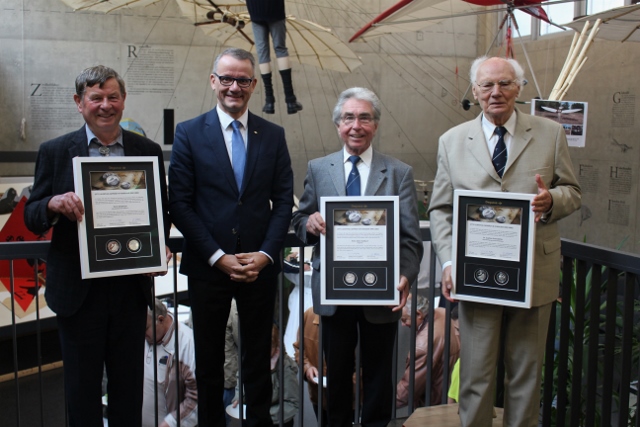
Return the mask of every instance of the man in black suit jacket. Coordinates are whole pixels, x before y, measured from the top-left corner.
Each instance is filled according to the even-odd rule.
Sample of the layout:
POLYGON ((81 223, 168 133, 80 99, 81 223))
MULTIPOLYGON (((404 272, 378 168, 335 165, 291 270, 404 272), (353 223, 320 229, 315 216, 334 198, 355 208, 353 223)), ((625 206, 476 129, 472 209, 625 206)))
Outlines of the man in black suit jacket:
POLYGON ((177 126, 169 172, 170 211, 172 219, 185 238, 180 272, 188 276, 189 294, 192 306, 196 356, 196 375, 199 399, 199 427, 225 426, 223 400, 224 378, 223 374, 225 331, 232 297, 236 298, 241 331, 242 367, 248 426, 272 426, 269 410, 271 399, 270 362, 271 332, 278 273, 280 269, 280 253, 290 222, 293 203, 293 175, 283 129, 248 112, 248 103, 257 82, 255 78, 255 60, 252 54, 240 49, 227 49, 216 58, 210 80, 218 101, 215 109, 177 126))
POLYGON ((79 156, 98 156, 108 148, 112 155, 141 156, 157 156, 159 165, 162 207, 165 228, 164 232, 167 239, 170 225, 166 192, 166 181, 161 147, 151 140, 124 130, 119 126, 126 96, 124 80, 113 70, 102 65, 85 69, 76 79, 75 102, 86 123, 81 129, 42 144, 38 152, 33 189, 25 208, 25 221, 28 228, 35 233, 43 233, 53 226, 53 233, 47 261, 47 279, 45 296, 49 306, 57 315, 64 367, 66 397, 70 426, 89 427, 103 425, 101 393, 103 370, 106 366, 108 385, 109 426, 140 426, 143 389, 143 364, 147 306, 151 303, 151 278, 147 275, 134 275, 82 280, 81 275, 77 222, 83 220, 84 208, 74 189, 72 158, 79 156))

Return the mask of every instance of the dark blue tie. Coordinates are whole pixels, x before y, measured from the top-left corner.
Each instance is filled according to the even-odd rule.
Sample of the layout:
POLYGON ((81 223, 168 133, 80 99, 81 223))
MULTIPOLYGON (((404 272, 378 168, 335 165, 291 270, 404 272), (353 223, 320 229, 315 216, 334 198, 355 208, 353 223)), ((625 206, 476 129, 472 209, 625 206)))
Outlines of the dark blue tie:
POLYGON ((238 189, 242 189, 242 183, 246 160, 246 150, 243 138, 240 129, 241 123, 235 119, 232 123, 233 130, 232 137, 232 159, 233 169, 238 189))
POLYGON ((502 178, 506 166, 507 160, 507 151, 505 142, 504 137, 507 132, 505 127, 500 126, 495 128, 495 132, 499 137, 498 141, 494 150, 492 161, 495 169, 498 175, 502 178))
POLYGON ((357 168, 357 163, 362 159, 358 156, 353 155, 349 157, 349 160, 352 164, 352 168, 347 180, 346 193, 347 196, 360 196, 361 194, 360 176, 359 172, 357 168))

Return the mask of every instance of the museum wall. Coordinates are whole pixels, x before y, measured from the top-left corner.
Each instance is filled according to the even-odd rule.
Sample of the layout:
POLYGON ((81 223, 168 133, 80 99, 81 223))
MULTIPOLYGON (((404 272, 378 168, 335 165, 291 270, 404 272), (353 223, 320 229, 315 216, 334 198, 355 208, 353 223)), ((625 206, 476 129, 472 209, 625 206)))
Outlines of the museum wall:
MULTIPOLYGON (((208 82, 215 55, 224 47, 183 16, 174 0, 162 0, 148 7, 105 14, 86 11, 75 12, 58 0, 2 0, 0 12, 0 153, 35 152, 41 142, 76 129, 83 123, 72 100, 74 78, 85 67, 98 64, 110 65, 124 75, 128 91, 124 116, 138 122, 151 138, 164 145, 163 110, 173 110, 176 124, 207 111, 215 105, 215 97, 208 82)), ((341 90, 362 85, 376 91, 385 107, 374 147, 413 165, 415 178, 428 184, 435 177, 438 136, 448 129, 479 114, 478 106, 464 112, 459 101, 469 94, 468 68, 474 57, 485 52, 495 36, 494 18, 472 16, 447 20, 417 32, 388 35, 368 42, 349 44, 364 64, 349 74, 293 63, 294 89, 305 109, 296 115, 287 115, 280 79, 275 76, 276 114, 263 116, 285 127, 295 175, 295 194, 301 196, 308 161, 339 149, 341 144, 331 120, 331 111, 341 90)), ((584 188, 583 211, 563 221, 563 235, 612 248, 628 236, 624 249, 637 252, 636 222, 638 144, 630 136, 638 127, 635 94, 638 90, 639 46, 596 41, 589 60, 568 95, 568 99, 589 102, 586 148, 571 148, 575 169, 584 188)), ((330 28, 343 42, 395 0, 300 0, 287 2, 288 13, 330 28)), ((566 33, 526 44, 543 97, 548 94, 561 68, 572 37, 566 33)), ((0 157, 0 176, 32 176, 34 163, 7 162, 0 157)), ((252 111, 260 115, 264 97, 260 82, 249 104, 252 111)), ((524 90, 521 101, 537 96, 531 83, 524 90)), ((516 58, 524 62, 521 48, 516 45, 516 58)), ((494 54, 505 55, 500 47, 493 50, 494 54)), ((521 110, 528 111, 529 105, 520 105, 521 110)), ((168 154, 172 146, 162 145, 168 154)))

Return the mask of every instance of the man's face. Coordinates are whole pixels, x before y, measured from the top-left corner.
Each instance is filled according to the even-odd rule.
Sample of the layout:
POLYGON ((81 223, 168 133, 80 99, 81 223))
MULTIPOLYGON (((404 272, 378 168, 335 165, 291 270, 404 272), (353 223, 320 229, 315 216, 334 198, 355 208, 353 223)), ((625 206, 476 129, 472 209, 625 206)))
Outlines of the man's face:
POLYGON ((496 83, 490 90, 486 92, 478 85, 487 82, 513 81, 516 77, 513 68, 506 60, 499 58, 491 58, 483 63, 478 70, 476 80, 473 84, 472 88, 475 99, 479 102, 485 116, 490 121, 497 126, 501 126, 509 119, 515 108, 515 102, 519 94, 520 88, 517 84, 513 84, 508 87, 502 87, 496 83))
POLYGON ((378 124, 373 120, 374 112, 371 104, 367 101, 350 98, 343 105, 341 115, 342 118, 337 126, 338 132, 345 145, 347 152, 352 155, 360 155, 369 148, 377 130, 378 124), (345 122, 345 118, 354 119, 349 121, 345 122), (367 123, 362 123, 360 119, 364 119, 367 123))
POLYGON ((154 345, 160 342, 166 333, 166 329, 164 325, 164 316, 158 316, 158 322, 156 322, 156 332, 155 339, 153 333, 153 317, 148 314, 147 318, 145 334, 145 339, 149 344, 154 345))
MULTIPOLYGON (((230 86, 224 86, 216 75, 212 74, 210 78, 212 88, 216 93, 218 101, 218 106, 230 116, 236 119, 243 115, 248 107, 248 103, 257 83, 255 78, 247 88, 241 88, 235 80, 230 86)), ((217 75, 236 78, 246 78, 250 79, 254 77, 254 71, 249 60, 239 60, 231 56, 225 55, 219 59, 216 71, 217 75)))
POLYGON ((82 99, 76 93, 74 97, 78 110, 82 115, 86 123, 95 135, 99 135, 118 131, 120 121, 122 117, 125 104, 126 94, 121 94, 119 84, 115 78, 111 78, 106 81, 101 88, 99 84, 86 88, 82 99))

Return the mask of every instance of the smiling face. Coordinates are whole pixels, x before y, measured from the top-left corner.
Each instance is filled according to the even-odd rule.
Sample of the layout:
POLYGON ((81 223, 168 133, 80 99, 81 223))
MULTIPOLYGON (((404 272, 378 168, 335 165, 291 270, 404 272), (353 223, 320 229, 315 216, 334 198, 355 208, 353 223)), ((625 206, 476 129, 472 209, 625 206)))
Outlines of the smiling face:
MULTIPOLYGON (((356 119, 351 123, 345 124, 344 120, 341 119, 337 127, 339 135, 345 144, 346 150, 350 155, 360 155, 369 148, 377 130, 378 124, 375 120, 365 124, 356 119)), ((342 105, 341 117, 352 116, 357 118, 362 117, 374 117, 374 110, 371 104, 367 101, 351 98, 342 105)))
MULTIPOLYGON (((236 119, 242 116, 248 107, 248 103, 258 81, 254 79, 248 88, 240 88, 235 80, 231 86, 223 86, 215 74, 211 74, 210 79, 212 88, 216 93, 218 101, 218 106, 230 116, 236 119)), ((240 60, 228 55, 219 58, 215 72, 218 76, 226 76, 236 78, 248 78, 250 79, 254 77, 254 72, 250 60, 240 60)))
POLYGON ((516 79, 516 74, 511 65, 503 59, 499 58, 491 58, 484 62, 479 68, 476 75, 476 80, 472 87, 474 98, 479 102, 485 116, 490 121, 497 126, 502 126, 509 119, 515 108, 515 102, 519 94, 520 86, 515 84, 508 88, 502 88, 496 83, 489 92, 483 92, 477 84, 487 82, 511 81, 516 79))
POLYGON ((74 97, 78 110, 82 115, 87 125, 96 136, 102 141, 106 143, 112 142, 120 131, 119 126, 123 113, 126 94, 122 93, 118 81, 114 78, 110 78, 101 85, 97 84, 91 87, 87 86, 81 99, 76 93, 74 97))

